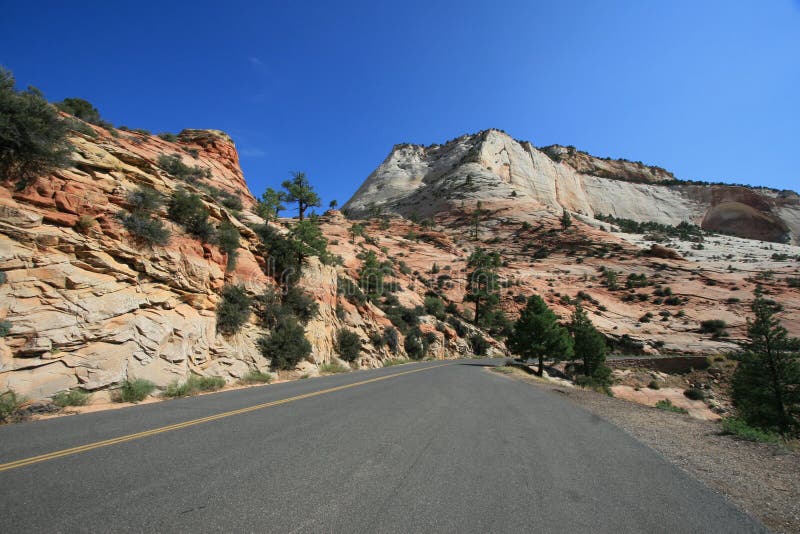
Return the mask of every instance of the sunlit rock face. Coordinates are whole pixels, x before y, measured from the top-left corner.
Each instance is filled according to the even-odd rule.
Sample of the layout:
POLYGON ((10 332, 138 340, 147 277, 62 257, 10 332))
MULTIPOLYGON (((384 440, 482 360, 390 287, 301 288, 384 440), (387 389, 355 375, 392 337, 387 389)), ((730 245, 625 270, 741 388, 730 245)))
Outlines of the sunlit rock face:
POLYGON ((551 146, 539 149, 528 142, 515 140, 500 130, 487 130, 477 134, 463 136, 441 145, 397 145, 382 164, 370 175, 344 208, 348 213, 364 215, 380 210, 406 215, 429 216, 477 201, 485 203, 514 198, 520 211, 534 211, 543 207, 555 211, 565 210, 591 217, 601 214, 640 221, 651 221, 674 225, 686 220, 709 229, 748 238, 800 244, 800 197, 794 192, 723 185, 695 185, 678 182, 667 170, 624 160, 608 160, 594 157, 571 147, 551 146))

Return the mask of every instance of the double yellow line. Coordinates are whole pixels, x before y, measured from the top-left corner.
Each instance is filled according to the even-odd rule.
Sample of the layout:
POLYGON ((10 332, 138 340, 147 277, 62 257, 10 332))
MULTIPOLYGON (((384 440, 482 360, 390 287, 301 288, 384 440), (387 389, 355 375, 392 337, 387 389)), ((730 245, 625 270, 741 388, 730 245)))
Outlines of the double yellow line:
POLYGON ((405 375, 425 371, 452 364, 441 364, 428 367, 386 375, 374 378, 278 400, 187 421, 132 434, 61 450, 37 456, 0 464, 0 472, 23 467, 67 456, 89 451, 151 436, 197 425, 233 416, 247 413, 300 400, 326 394, 405 375))

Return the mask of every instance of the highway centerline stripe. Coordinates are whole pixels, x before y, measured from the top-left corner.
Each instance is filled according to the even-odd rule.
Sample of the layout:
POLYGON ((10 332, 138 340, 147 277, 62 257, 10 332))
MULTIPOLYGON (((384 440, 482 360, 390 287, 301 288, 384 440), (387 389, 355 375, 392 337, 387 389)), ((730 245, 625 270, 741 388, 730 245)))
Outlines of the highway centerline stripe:
POLYGON ((48 453, 41 455, 0 464, 0 472, 18 468, 88 451, 139 439, 192 426, 263 409, 355 387, 396 377, 429 370, 448 365, 453 365, 448 363, 387 375, 321 390, 251 406, 166 426, 96 442, 48 453))

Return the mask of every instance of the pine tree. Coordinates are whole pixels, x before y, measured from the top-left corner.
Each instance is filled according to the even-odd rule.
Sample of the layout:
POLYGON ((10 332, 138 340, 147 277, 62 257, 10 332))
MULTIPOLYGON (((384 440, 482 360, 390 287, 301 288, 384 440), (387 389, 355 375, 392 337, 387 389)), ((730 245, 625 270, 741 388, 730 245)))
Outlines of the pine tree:
POLYGON ((514 325, 514 329, 507 341, 507 346, 524 361, 533 358, 538 358, 538 366, 537 375, 542 376, 545 356, 554 360, 569 359, 573 354, 573 342, 567 330, 558 323, 558 317, 548 307, 541 297, 534 295, 528 299, 526 307, 514 325))
POLYGON ((285 199, 285 193, 276 191, 271 188, 267 188, 263 194, 256 207, 256 213, 267 221, 273 221, 277 219, 280 211, 287 209, 282 203, 285 199))
POLYGON ((743 419, 751 425, 787 433, 800 431, 800 354, 797 349, 798 340, 789 337, 787 331, 775 316, 780 309, 779 305, 764 298, 759 287, 752 308, 755 317, 748 321, 748 341, 732 380, 732 395, 734 403, 743 419))
POLYGON ((578 303, 572 316, 569 329, 574 341, 574 357, 583 360, 583 374, 589 377, 604 378, 608 375, 607 369, 604 365, 606 357, 607 347, 604 336, 595 328, 582 306, 578 303))
POLYGON ((311 207, 320 207, 321 201, 319 197, 310 184, 304 172, 295 172, 292 179, 283 182, 282 186, 286 191, 283 198, 285 201, 298 204, 299 219, 302 221, 306 210, 311 207))
POLYGON ((363 224, 357 223, 353 223, 349 229, 351 236, 351 241, 354 245, 356 241, 356 237, 363 236, 364 232, 364 228, 363 224))
POLYGON ((568 228, 572 225, 572 221, 569 212, 565 209, 562 214, 560 221, 561 221, 562 229, 566 230, 568 228))
POLYGON ((69 162, 70 147, 66 139, 68 128, 66 123, 37 89, 31 87, 26 91, 15 91, 15 81, 11 72, 0 67, 0 181, 15 180, 17 190, 24 189, 32 179, 53 169, 66 166, 69 162))
POLYGON ((475 309, 474 324, 478 325, 482 319, 499 301, 499 287, 497 271, 501 263, 498 252, 487 253, 483 248, 477 248, 468 259, 468 267, 473 268, 468 276, 466 300, 475 303, 475 309))

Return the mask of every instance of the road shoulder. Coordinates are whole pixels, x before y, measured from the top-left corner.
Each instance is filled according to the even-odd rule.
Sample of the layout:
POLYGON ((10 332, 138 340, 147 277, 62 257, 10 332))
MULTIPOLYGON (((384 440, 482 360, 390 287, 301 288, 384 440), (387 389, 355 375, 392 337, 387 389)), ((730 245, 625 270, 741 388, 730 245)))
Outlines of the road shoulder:
POLYGON ((670 462, 702 482, 713 491, 723 495, 745 512, 755 517, 776 532, 800 533, 800 454, 774 445, 742 441, 720 433, 719 426, 713 422, 698 420, 685 415, 667 412, 580 388, 574 388, 548 383, 535 377, 523 376, 521 372, 504 375, 515 380, 520 380, 560 396, 615 425, 658 452, 670 462))

